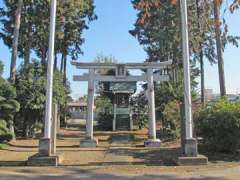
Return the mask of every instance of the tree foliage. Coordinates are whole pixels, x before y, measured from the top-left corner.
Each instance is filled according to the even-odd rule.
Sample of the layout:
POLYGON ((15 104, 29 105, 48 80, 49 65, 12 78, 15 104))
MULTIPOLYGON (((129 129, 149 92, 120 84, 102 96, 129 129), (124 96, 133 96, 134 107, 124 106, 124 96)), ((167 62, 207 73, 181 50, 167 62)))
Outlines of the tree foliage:
MULTIPOLYGON (((138 17, 135 23, 135 28, 129 32, 137 38, 140 44, 143 45, 148 55, 147 61, 152 62, 161 62, 169 60, 173 61, 173 65, 169 68, 170 82, 165 83, 155 84, 156 110, 157 116, 159 120, 162 120, 162 123, 165 127, 164 120, 164 114, 166 106, 172 101, 176 101, 179 104, 183 102, 183 72, 181 28, 181 16, 180 12, 179 1, 162 0, 156 1, 133 0, 132 2, 134 7, 138 12, 138 17)), ((195 1, 188 1, 189 19, 189 39, 190 49, 191 69, 192 91, 193 98, 196 93, 197 87, 197 83, 196 79, 199 75, 199 71, 197 64, 200 58, 200 52, 203 52, 203 55, 208 58, 210 62, 214 63, 216 61, 216 57, 214 35, 214 28, 211 16, 212 13, 209 1, 202 1, 198 3, 195 1)), ((144 91, 147 87, 147 84, 144 85, 144 91)))
MULTIPOLYGON (((16 118, 15 123, 20 127, 17 129, 20 129, 24 135, 29 136, 34 130, 35 126, 43 123, 44 110, 46 97, 45 98, 46 86, 46 80, 44 70, 44 66, 37 61, 33 61, 27 65, 22 65, 17 74, 16 84, 17 94, 17 99, 21 105, 21 109, 16 118)), ((65 103, 69 93, 69 86, 65 86, 63 83, 63 75, 59 71, 55 71, 54 75, 53 94, 53 102, 58 104, 61 106, 65 107, 65 103)), ((63 111, 59 113, 64 113, 63 111)))
POLYGON ((216 102, 207 104, 204 108, 200 109, 195 115, 195 121, 197 128, 196 127, 198 136, 202 137, 205 144, 215 151, 226 152, 233 152, 238 149, 239 149, 240 145, 239 139, 240 137, 240 103, 238 102, 234 103, 223 99, 216 102))
MULTIPOLYGON (((0 77, 0 122, 0 142, 4 140, 7 138, 6 140, 10 140, 11 138, 9 137, 13 137, 15 136, 13 126, 13 121, 15 113, 19 111, 20 105, 16 100, 16 91, 14 87, 7 81, 0 77)), ((3 65, 0 61, 0 76, 2 76, 3 70, 3 65)))
MULTIPOLYGON (((15 122, 19 131, 23 134, 27 136, 32 132, 37 124, 42 124, 44 114, 46 85, 46 70, 48 47, 50 12, 50 0, 40 0, 36 1, 30 0, 24 0, 21 9, 21 22, 19 31, 18 48, 18 56, 24 59, 24 61, 17 72, 16 83, 16 95, 17 99, 21 105, 20 111, 15 118, 15 122), (32 60, 31 56, 33 53, 40 60, 32 60)), ((97 18, 94 12, 94 0, 82 0, 78 1, 74 0, 58 0, 57 8, 55 50, 55 66, 53 95, 54 95, 53 101, 59 105, 62 116, 63 118, 65 111, 66 102, 69 92, 69 84, 67 80, 67 57, 71 57, 71 59, 77 59, 79 55, 83 53, 81 47, 84 42, 82 34, 85 29, 88 29, 88 23, 96 19, 97 18), (61 69, 58 71, 58 58, 61 57, 61 69)), ((18 7, 18 0, 3 0, 3 4, 0 10, 0 20, 1 24, 0 37, 7 46, 11 49, 14 35, 15 14, 18 7)))
MULTIPOLYGON (((87 22, 97 19, 95 18, 93 0, 83 0, 79 1, 73 0, 59 0, 57 6, 56 33, 56 49, 55 47, 56 54, 61 53, 65 56, 70 55, 74 60, 82 53, 81 46, 84 41, 82 34, 83 30, 88 28, 87 22)), ((28 0, 24 0, 23 2, 21 24, 20 31, 19 46, 18 50, 20 57, 24 57, 25 62, 29 63, 31 51, 34 51, 41 60, 43 64, 45 64, 48 50, 49 23, 50 11, 50 0, 42 0, 36 1, 28 0)), ((0 21, 3 25, 1 29, 0 36, 3 40, 6 45, 11 48, 13 35, 14 25, 13 27, 15 21, 14 16, 17 6, 17 0, 3 0, 4 6, 0 10, 0 21)))

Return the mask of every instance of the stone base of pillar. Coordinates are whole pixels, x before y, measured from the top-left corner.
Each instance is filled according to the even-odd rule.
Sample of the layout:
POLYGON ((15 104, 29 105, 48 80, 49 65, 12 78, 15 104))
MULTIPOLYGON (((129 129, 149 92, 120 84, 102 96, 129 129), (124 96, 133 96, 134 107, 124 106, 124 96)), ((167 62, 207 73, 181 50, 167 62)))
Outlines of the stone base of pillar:
POLYGON ((198 146, 197 139, 193 138, 191 139, 186 139, 184 145, 184 155, 187 157, 197 157, 198 155, 198 146))
POLYGON ((39 152, 36 154, 28 158, 27 165, 30 166, 56 166, 60 163, 62 158, 58 155, 52 154, 51 151, 51 140, 47 138, 43 138, 39 140, 39 152))
POLYGON ((41 156, 50 156, 52 151, 51 150, 51 139, 45 138, 41 138, 39 141, 39 150, 38 154, 41 156))
POLYGON ((41 154, 37 154, 35 155, 34 155, 28 158, 27 165, 30 166, 57 166, 61 163, 62 159, 60 155, 56 155, 44 156, 39 155, 41 154))
POLYGON ((188 139, 184 141, 184 154, 183 156, 178 158, 177 164, 180 165, 184 166, 195 165, 207 165, 208 161, 208 158, 206 156, 200 155, 198 153, 198 147, 197 140, 193 138, 192 139, 188 139))
POLYGON ((185 166, 200 165, 207 165, 208 163, 208 158, 206 156, 200 155, 195 156, 197 157, 179 157, 178 160, 177 164, 181 166, 185 166))
POLYGON ((96 148, 98 143, 98 140, 96 139, 83 139, 85 140, 81 140, 80 143, 80 147, 85 148, 96 148))
POLYGON ((159 139, 150 139, 146 141, 145 140, 144 145, 145 147, 156 148, 160 147, 161 143, 161 140, 159 139))

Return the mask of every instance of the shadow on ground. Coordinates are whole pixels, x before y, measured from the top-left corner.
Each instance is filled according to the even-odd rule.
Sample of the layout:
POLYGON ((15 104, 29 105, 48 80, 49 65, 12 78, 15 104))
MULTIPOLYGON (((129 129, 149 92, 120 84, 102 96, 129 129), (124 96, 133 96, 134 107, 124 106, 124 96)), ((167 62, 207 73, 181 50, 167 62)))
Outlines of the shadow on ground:
POLYGON ((238 152, 233 153, 231 152, 215 152, 214 150, 207 146, 205 146, 201 144, 199 146, 199 152, 204 155, 208 157, 209 161, 213 163, 216 163, 220 161, 221 162, 240 162, 240 153, 238 152))
POLYGON ((77 168, 70 168, 68 169, 63 171, 59 173, 54 173, 42 174, 38 171, 31 171, 31 169, 25 169, 19 170, 16 172, 11 172, 7 174, 2 174, 0 175, 0 179, 9 180, 16 180, 14 179, 23 180, 30 180, 28 179, 35 180, 63 180, 86 179, 86 180, 90 179, 90 180, 94 179, 115 180, 136 180, 134 179, 143 180, 150 180, 148 179, 155 180, 186 180, 184 179, 193 180, 222 180, 225 178, 221 177, 213 177, 196 175, 194 176, 179 176, 172 174, 159 174, 148 174, 135 176, 133 175, 126 176, 124 175, 115 175, 111 173, 102 173, 94 172, 94 170, 85 170, 77 168))

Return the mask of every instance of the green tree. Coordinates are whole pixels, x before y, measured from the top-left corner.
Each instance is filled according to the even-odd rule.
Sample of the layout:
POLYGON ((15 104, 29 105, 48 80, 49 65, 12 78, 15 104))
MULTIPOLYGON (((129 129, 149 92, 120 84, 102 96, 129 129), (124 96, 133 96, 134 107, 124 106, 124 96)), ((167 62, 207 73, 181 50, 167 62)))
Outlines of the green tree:
MULTIPOLYGON (((143 45, 148 55, 147 62, 161 62, 169 60, 174 61, 170 69, 169 67, 170 82, 164 83, 155 83, 156 111, 158 119, 164 121, 164 117, 163 113, 165 110, 166 105, 175 100, 180 104, 183 100, 183 72, 182 57, 181 38, 180 13, 178 4, 168 0, 154 1, 135 0, 133 1, 134 8, 138 10, 138 17, 134 29, 129 32, 137 38, 140 44, 143 45)), ((197 57, 202 48, 202 34, 199 33, 196 3, 192 0, 189 4, 189 13, 192 15, 189 17, 190 37, 191 67, 192 85, 192 89, 193 95, 196 94, 197 83, 196 82, 196 78, 199 74, 199 69, 196 67, 197 57)), ((203 43, 211 45, 211 49, 215 47, 213 42, 207 40, 203 43)), ((204 51, 204 53, 211 53, 211 56, 215 57, 214 51, 204 51)), ((208 31, 208 36, 213 37, 212 31, 208 31)), ((146 90, 147 84, 142 87, 146 90)))
MULTIPOLYGON (((67 56, 70 55, 73 59, 77 59, 78 55, 82 54, 81 47, 82 43, 84 43, 84 39, 82 37, 82 33, 84 29, 88 29, 88 22, 96 19, 94 12, 94 4, 93 0, 85 0, 81 1, 69 0, 63 1, 58 1, 57 11, 56 30, 56 48, 55 50, 56 54, 62 54, 62 66, 64 70, 65 79, 66 81, 66 64, 67 56)), ((18 54, 20 57, 24 57, 25 64, 29 64, 30 60, 31 51, 35 52, 36 55, 40 58, 43 65, 46 65, 46 60, 48 49, 49 24, 50 10, 50 0, 31 1, 33 0, 23 0, 23 3, 21 17, 21 25, 19 31, 19 39, 18 54)), ((17 7, 17 0, 3 0, 3 6, 0 12, 0 20, 3 25, 1 29, 0 36, 8 47, 12 49, 13 36, 14 32, 15 14, 17 7)), ((58 55, 56 58, 56 65, 58 55)))
MULTIPOLYGON (((34 135, 35 129, 41 127, 41 124, 43 124, 43 120, 45 104, 46 96, 45 98, 46 91, 46 87, 45 68, 41 63, 37 61, 33 61, 27 65, 22 65, 18 71, 16 81, 17 99, 21 105, 21 108, 19 112, 16 117, 16 122, 17 128, 24 136, 28 137, 34 135)), ((59 71, 55 71, 54 75, 53 96, 53 101, 61 106, 59 107, 65 107, 65 103, 69 93, 70 92, 69 87, 63 84, 63 75, 59 71)), ((59 113, 64 113, 63 111, 59 113)))
POLYGON ((148 101, 144 93, 145 92, 142 92, 138 94, 131 97, 130 102, 130 106, 131 104, 132 111, 134 115, 133 118, 137 124, 139 129, 146 127, 148 120, 148 101))
MULTIPOLYGON (((14 124, 13 122, 15 113, 19 111, 20 106, 18 102, 16 100, 16 92, 14 87, 8 82, 1 77, 0 78, 0 119, 1 121, 5 121, 7 126, 10 130, 11 134, 13 138, 15 137, 14 124)), ((3 65, 0 61, 0 76, 2 76, 3 70, 3 65)))
POLYGON ((19 34, 21 18, 21 13, 23 2, 23 0, 18 0, 16 12, 15 18, 14 33, 13 31, 14 38, 13 36, 12 51, 11 63, 10 72, 10 78, 13 83, 15 82, 16 76, 16 64, 18 48, 18 44, 19 34))
POLYGON ((224 67, 223 52, 223 48, 221 36, 222 32, 221 31, 220 11, 222 1, 216 0, 213 1, 214 7, 214 17, 215 23, 216 41, 217 52, 218 60, 218 64, 219 76, 220 92, 221 96, 225 96, 226 94, 225 76, 224 67))

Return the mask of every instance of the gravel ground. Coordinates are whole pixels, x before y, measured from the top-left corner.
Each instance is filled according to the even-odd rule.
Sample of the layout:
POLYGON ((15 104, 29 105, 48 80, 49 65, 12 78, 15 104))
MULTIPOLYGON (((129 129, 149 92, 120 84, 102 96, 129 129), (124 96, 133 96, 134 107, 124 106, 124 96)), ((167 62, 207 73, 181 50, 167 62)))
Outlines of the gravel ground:
MULTIPOLYGON (((218 158, 210 159, 210 163, 206 166, 199 166, 183 167, 175 166, 173 160, 177 158, 180 153, 179 144, 175 142, 164 143, 161 148, 155 149, 147 149, 142 146, 144 140, 147 136, 147 132, 146 130, 129 133, 134 135, 134 140, 128 143, 124 142, 123 144, 109 141, 113 135, 118 133, 96 131, 95 136, 99 139, 99 144, 98 148, 90 149, 84 149, 79 147, 80 139, 84 138, 84 132, 80 131, 77 129, 65 129, 60 131, 57 145, 58 152, 62 154, 64 160, 58 168, 50 167, 0 167, 0 180, 23 180, 27 179, 40 180, 59 180, 82 179, 100 179, 104 180, 113 179, 117 180, 132 179, 206 179, 240 179, 240 164, 237 160, 225 158, 218 158)), ((12 142, 2 150, 0 150, 0 163, 2 162, 9 163, 21 161, 26 161, 28 157, 36 153, 38 149, 38 140, 23 140, 25 139, 12 142)), ((121 132, 122 134, 130 134, 127 132, 121 132)))
POLYGON ((33 168, 35 167, 9 168, 0 168, 0 179, 3 180, 41 180, 54 180, 89 179, 99 179, 106 180, 110 179, 117 180, 138 179, 143 180, 148 179, 155 180, 164 180, 193 179, 218 179, 216 180, 226 179, 239 180, 240 174, 240 166, 234 165, 236 166, 231 165, 231 167, 222 167, 214 169, 213 167, 208 168, 194 167, 179 167, 159 167, 154 166, 150 167, 146 166, 105 166, 97 167, 99 166, 87 167, 61 167, 55 168, 49 167, 33 168))

